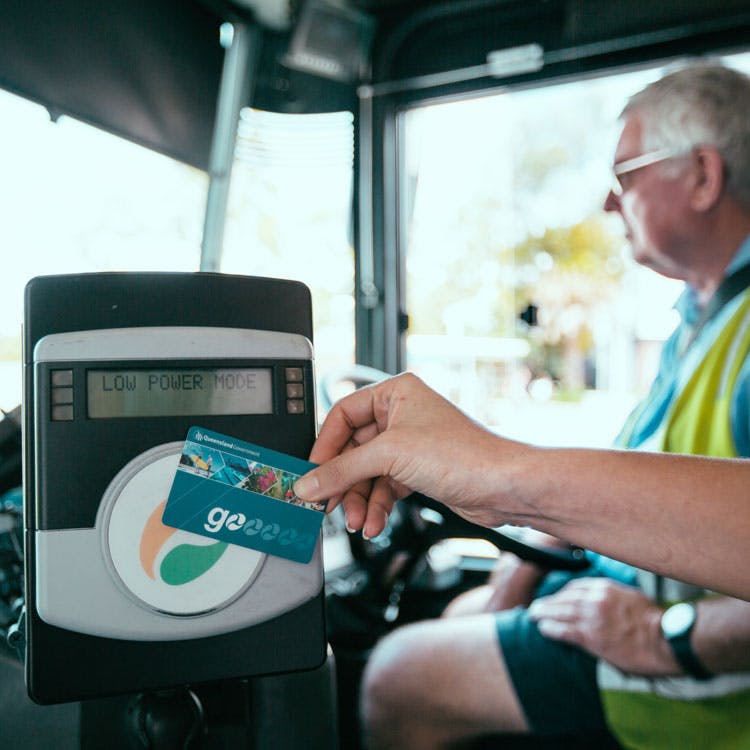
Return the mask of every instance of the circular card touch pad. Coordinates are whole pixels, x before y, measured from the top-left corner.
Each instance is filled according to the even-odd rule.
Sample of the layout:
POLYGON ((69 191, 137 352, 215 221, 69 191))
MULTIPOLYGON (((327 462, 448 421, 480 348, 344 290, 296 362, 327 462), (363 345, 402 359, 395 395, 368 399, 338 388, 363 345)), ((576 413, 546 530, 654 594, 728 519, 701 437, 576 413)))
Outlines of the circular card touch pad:
POLYGON ((160 522, 184 443, 178 442, 158 446, 143 453, 127 464, 114 478, 104 493, 97 520, 106 561, 113 577, 120 587, 140 604, 157 612, 180 616, 193 616, 217 611, 236 599, 252 584, 266 557, 262 553, 166 526, 160 522))

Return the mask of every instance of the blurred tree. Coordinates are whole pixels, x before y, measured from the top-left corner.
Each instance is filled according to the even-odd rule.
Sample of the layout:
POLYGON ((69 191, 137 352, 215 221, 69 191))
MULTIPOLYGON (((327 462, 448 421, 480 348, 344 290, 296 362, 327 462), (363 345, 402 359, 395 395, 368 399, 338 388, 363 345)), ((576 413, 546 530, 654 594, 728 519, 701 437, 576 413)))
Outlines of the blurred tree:
POLYGON ((516 263, 529 268, 536 268, 536 273, 516 290, 519 298, 538 306, 538 328, 530 333, 534 348, 535 365, 544 367, 567 390, 578 391, 586 387, 586 360, 594 345, 591 321, 598 310, 612 299, 624 270, 624 240, 609 228, 599 212, 569 227, 547 229, 541 236, 530 236, 514 248, 516 263))

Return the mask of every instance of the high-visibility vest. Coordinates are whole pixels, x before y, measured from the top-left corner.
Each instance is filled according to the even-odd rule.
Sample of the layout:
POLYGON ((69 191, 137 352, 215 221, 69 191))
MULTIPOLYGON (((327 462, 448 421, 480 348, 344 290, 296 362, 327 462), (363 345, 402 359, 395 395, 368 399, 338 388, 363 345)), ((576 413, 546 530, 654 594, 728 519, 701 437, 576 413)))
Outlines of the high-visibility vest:
MULTIPOLYGON (((597 668, 605 715, 614 733, 625 747, 635 750, 670 750, 694 748, 702 750, 750 748, 750 672, 722 674, 708 681, 699 681, 689 677, 647 678, 625 674, 602 661, 597 668)), ((730 415, 733 394, 739 374, 750 353, 750 289, 740 294, 738 306, 674 399, 652 446, 668 452, 731 458, 737 456, 730 415)), ((711 593, 674 581, 662 579, 663 598, 669 600, 696 598, 711 593)), ((653 597, 656 577, 644 572, 638 575, 644 591, 653 597)), ((750 487, 748 501, 750 513, 750 487)))
POLYGON ((668 452, 703 455, 717 457, 737 457, 737 450, 732 432, 730 416, 731 400, 739 373, 750 352, 750 289, 742 295, 740 305, 707 352, 687 383, 677 396, 670 410, 662 443, 662 450, 668 452))

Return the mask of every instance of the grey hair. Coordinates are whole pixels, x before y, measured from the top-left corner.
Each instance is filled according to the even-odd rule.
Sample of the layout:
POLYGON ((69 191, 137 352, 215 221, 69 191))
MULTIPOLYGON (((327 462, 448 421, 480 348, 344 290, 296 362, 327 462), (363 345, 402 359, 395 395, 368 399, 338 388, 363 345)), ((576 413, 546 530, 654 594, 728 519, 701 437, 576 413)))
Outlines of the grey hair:
POLYGON ((638 116, 642 123, 642 147, 647 151, 663 148, 670 148, 687 151, 699 145, 714 146, 723 157, 727 192, 745 208, 750 208, 750 76, 716 62, 698 62, 677 70, 650 84, 629 99, 620 117, 638 116))

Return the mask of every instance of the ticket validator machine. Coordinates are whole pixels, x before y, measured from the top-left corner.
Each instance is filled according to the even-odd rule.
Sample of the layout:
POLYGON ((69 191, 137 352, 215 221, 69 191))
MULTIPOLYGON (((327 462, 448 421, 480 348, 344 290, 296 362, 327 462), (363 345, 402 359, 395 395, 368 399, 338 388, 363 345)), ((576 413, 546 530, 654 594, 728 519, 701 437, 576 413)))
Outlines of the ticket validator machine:
POLYGON ((325 661, 323 578, 320 542, 308 564, 229 544, 217 558, 214 540, 154 523, 170 489, 188 430, 194 424, 306 460, 315 437, 311 301, 308 288, 297 282, 216 274, 108 273, 37 277, 26 288, 24 335, 24 418, 26 534, 27 685, 31 698, 45 704, 217 680, 316 668, 325 661), (165 577, 161 563, 168 556, 181 562, 181 576, 165 577))

